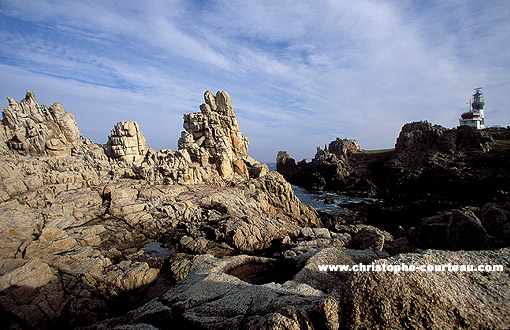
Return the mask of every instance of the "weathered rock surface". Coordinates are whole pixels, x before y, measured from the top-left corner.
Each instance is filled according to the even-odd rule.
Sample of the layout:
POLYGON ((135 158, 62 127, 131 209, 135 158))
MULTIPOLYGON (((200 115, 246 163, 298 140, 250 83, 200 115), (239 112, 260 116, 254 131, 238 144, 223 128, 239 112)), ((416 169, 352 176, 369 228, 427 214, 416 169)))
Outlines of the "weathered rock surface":
POLYGON ((223 185, 228 182, 237 182, 262 176, 269 172, 267 165, 261 164, 247 155, 248 145, 248 138, 241 132, 230 97, 225 91, 218 91, 215 96, 210 90, 204 94, 205 103, 200 106, 201 112, 193 113, 184 115, 184 129, 178 142, 178 151, 164 150, 158 152, 150 150, 141 166, 140 175, 150 183, 164 183, 197 184, 201 183, 223 185))
MULTIPOLYGON (((230 99, 226 93, 206 93, 202 112, 185 115, 185 129, 176 152, 148 150, 139 125, 130 121, 120 122, 112 129, 108 144, 104 148, 81 136, 72 115, 66 112, 60 104, 54 104, 49 108, 37 104, 32 92, 27 92, 27 97, 19 103, 10 99, 0 126, 0 232, 0 321, 14 328, 41 328, 72 327, 92 323, 109 315, 116 304, 127 308, 125 297, 131 292, 139 292, 146 287, 170 287, 159 279, 167 278, 166 273, 159 278, 163 264, 168 261, 168 278, 178 281, 186 277, 195 255, 205 253, 221 256, 244 252, 257 252, 298 234, 301 226, 320 226, 320 218, 311 207, 301 204, 294 194, 290 185, 277 172, 269 173, 267 167, 247 156, 248 140, 240 131, 230 99), (162 242, 162 246, 183 251, 173 256, 171 250, 161 256, 150 256, 145 246, 152 242, 162 242)), ((150 297, 143 295, 137 301, 144 302, 150 297)))
POLYGON ((15 150, 24 154, 37 155, 51 155, 55 156, 70 155, 70 148, 75 145, 79 144, 82 137, 79 131, 73 115, 66 112, 60 103, 54 103, 49 108, 44 105, 39 105, 36 101, 34 94, 30 91, 27 91, 25 99, 18 102, 9 97, 9 106, 3 110, 3 124, 1 137, 3 138, 2 145, 2 150, 7 153, 9 149, 15 150))
POLYGON ((188 276, 163 297, 152 301, 146 305, 123 316, 94 325, 88 329, 99 329, 144 326, 165 329, 169 323, 181 327, 192 326, 199 329, 292 329, 313 328, 336 329, 390 329, 404 328, 421 329, 450 328, 473 329, 506 329, 510 324, 509 302, 510 294, 508 284, 510 273, 507 266, 503 271, 487 272, 444 271, 432 272, 374 272, 321 271, 319 265, 343 265, 352 266, 361 264, 377 266, 432 265, 508 265, 509 250, 454 252, 429 250, 421 254, 406 254, 384 259, 374 252, 333 248, 325 248, 318 252, 305 254, 295 258, 302 267, 295 275, 287 273, 287 278, 277 277, 268 270, 275 266, 274 261, 262 257, 239 256, 217 259, 209 255, 200 256, 195 260, 188 276))
POLYGON ((193 327, 203 329, 255 329, 285 329, 318 328, 322 327, 336 329, 339 325, 337 300, 307 285, 291 282, 253 285, 227 273, 245 266, 249 273, 251 268, 260 269, 267 265, 271 266, 274 261, 266 258, 241 255, 224 259, 217 259, 209 255, 204 255, 197 258, 192 267, 189 275, 174 288, 167 292, 162 298, 155 300, 135 311, 129 313, 124 317, 96 325, 90 328, 101 329, 119 327, 123 324, 136 326, 143 323, 159 328, 163 328, 170 323, 178 327, 193 327))
POLYGON ((119 159, 128 163, 140 164, 143 159, 144 159, 148 149, 140 127, 138 123, 129 120, 127 121, 122 121, 117 123, 111 131, 111 135, 109 137, 106 150, 107 155, 114 159, 119 159))
MULTIPOLYGON (((326 294, 337 290, 341 292, 342 320, 341 326, 354 329, 361 328, 372 328, 381 329, 406 327, 419 329, 426 328, 465 328, 469 329, 482 328, 504 329, 508 327, 510 314, 503 310, 508 308, 508 299, 510 292, 505 284, 509 279, 509 272, 506 266, 504 272, 402 272, 398 273, 372 272, 362 273, 324 272, 330 278, 320 281, 326 294)), ((374 264, 399 265, 403 263, 409 265, 445 265, 449 264, 464 265, 506 265, 508 261, 508 249, 492 251, 460 252, 436 251, 428 251, 422 254, 407 254, 385 259, 373 260, 374 264)), ((370 264, 370 260, 350 257, 353 253, 356 257, 357 252, 342 253, 333 249, 326 249, 317 254, 309 260, 302 272, 308 271, 308 276, 320 264, 356 264, 360 262, 370 264)), ((313 275, 304 277, 315 279, 313 275)))

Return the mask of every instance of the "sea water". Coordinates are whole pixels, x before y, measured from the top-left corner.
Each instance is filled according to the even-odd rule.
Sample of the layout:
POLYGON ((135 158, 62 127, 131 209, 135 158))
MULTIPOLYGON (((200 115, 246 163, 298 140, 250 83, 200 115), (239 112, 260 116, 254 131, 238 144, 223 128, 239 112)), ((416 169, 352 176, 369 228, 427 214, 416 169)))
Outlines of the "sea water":
MULTIPOLYGON (((338 194, 331 192, 313 192, 292 184, 292 186, 294 193, 302 203, 312 206, 314 209, 335 215, 343 214, 344 208, 348 208, 357 204, 366 203, 373 203, 378 201, 377 199, 369 198, 354 197, 338 194), (334 203, 330 204, 325 203, 326 197, 334 201, 334 203)), ((276 171, 276 163, 272 163, 266 163, 268 166, 270 171, 276 171)))
POLYGON ((377 202, 377 199, 371 198, 354 197, 338 194, 331 192, 312 192, 298 186, 292 185, 294 193, 302 203, 312 206, 313 208, 330 214, 337 215, 343 213, 344 208, 348 208, 357 204, 366 203, 372 203, 377 202), (331 204, 326 204, 325 201, 328 198, 334 202, 331 204))

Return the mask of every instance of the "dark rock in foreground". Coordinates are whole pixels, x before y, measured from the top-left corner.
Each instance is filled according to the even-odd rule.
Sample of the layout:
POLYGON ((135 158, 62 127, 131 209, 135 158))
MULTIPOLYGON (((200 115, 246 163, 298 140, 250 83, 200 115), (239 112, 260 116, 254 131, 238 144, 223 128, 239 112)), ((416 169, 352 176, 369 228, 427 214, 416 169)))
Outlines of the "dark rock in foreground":
POLYGON ((461 252, 429 251, 419 254, 404 254, 382 260, 375 252, 328 248, 315 253, 303 255, 295 260, 303 266, 290 280, 277 284, 274 278, 266 278, 267 283, 255 285, 242 280, 231 274, 233 269, 249 266, 255 271, 268 271, 256 266, 275 262, 267 258, 240 256, 218 259, 206 254, 196 259, 187 278, 160 298, 154 300, 146 305, 119 318, 106 321, 87 329, 99 329, 132 327, 165 328, 170 324, 183 328, 190 327, 201 329, 301 329, 305 328, 326 329, 396 329, 400 328, 421 329, 457 328, 474 329, 506 329, 510 324, 510 290, 508 286, 510 274, 508 269, 510 250, 461 252), (423 265, 505 265, 505 270, 500 272, 450 272, 446 271, 430 272, 371 272, 361 273, 319 270, 319 265, 356 265, 360 263, 382 266, 423 265))

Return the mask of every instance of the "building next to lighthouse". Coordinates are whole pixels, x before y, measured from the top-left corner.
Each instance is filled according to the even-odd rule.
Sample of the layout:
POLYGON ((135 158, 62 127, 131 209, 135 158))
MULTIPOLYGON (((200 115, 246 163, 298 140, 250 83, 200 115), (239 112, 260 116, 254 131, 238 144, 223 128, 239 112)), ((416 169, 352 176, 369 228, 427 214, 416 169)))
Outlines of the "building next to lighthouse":
POLYGON ((469 126, 474 127, 478 129, 482 129, 485 128, 484 121, 484 99, 483 95, 481 88, 475 88, 475 93, 474 93, 472 101, 470 101, 470 111, 466 112, 461 115, 461 119, 459 121, 461 126, 469 126))

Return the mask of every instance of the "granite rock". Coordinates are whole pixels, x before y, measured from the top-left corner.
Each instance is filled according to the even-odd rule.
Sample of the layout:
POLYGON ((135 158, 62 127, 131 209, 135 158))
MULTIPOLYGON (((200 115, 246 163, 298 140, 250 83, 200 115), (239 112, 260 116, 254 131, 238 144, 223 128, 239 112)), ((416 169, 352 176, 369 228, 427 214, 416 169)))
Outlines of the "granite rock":
POLYGON ((139 123, 128 120, 129 121, 121 121, 117 123, 111 131, 111 135, 109 136, 106 151, 108 156, 114 159, 123 161, 127 163, 141 164, 148 150, 145 138, 144 139, 139 123))
POLYGON ((34 155, 48 155, 57 156, 70 155, 72 147, 81 143, 82 136, 78 129, 74 116, 70 113, 66 112, 60 103, 53 103, 49 108, 44 105, 39 105, 36 100, 33 92, 27 90, 25 99, 18 102, 8 96, 9 106, 3 110, 2 129, 5 133, 0 136, 4 138, 3 143, 7 144, 8 148, 2 145, 3 152, 9 152, 9 149, 25 154, 34 155))

